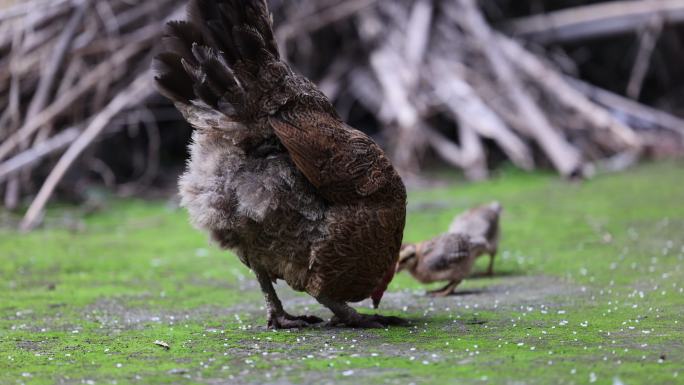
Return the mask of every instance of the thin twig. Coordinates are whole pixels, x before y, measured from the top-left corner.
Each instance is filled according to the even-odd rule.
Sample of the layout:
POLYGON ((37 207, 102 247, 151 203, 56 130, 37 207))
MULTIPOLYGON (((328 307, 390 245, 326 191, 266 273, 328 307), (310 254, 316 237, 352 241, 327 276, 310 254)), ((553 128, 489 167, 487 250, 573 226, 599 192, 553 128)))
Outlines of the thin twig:
MULTIPOLYGON (((10 152, 21 142, 27 139, 38 129, 42 126, 55 118, 69 108, 77 100, 99 83, 103 77, 122 65, 132 57, 148 47, 145 40, 129 45, 108 60, 102 63, 86 75, 66 94, 61 95, 49 106, 33 117, 30 117, 19 130, 0 145, 0 160, 5 159, 10 152)), ((155 36, 149 36, 147 40, 151 40, 155 36)))
POLYGON ((25 169, 30 167, 39 162, 44 158, 61 150, 66 147, 78 137, 80 129, 76 127, 72 127, 64 130, 48 140, 38 143, 27 150, 0 164, 0 183, 2 183, 9 177, 25 169))
POLYGON ((48 102, 54 84, 58 79, 57 73, 62 67, 67 53, 72 43, 78 29, 85 15, 86 10, 89 5, 90 1, 86 1, 79 6, 72 16, 56 43, 50 59, 41 76, 40 80, 27 111, 27 117, 35 116, 38 112, 42 110, 48 102))
POLYGON ((649 69, 652 55, 663 28, 663 21, 661 16, 657 15, 653 19, 644 29, 639 40, 639 48, 627 87, 627 95, 631 98, 637 100, 641 92, 643 83, 649 69))
POLYGON ((92 143, 115 116, 125 109, 140 102, 152 93, 152 82, 151 77, 147 72, 134 80, 130 86, 119 94, 100 112, 94 118, 89 125, 61 158, 44 183, 35 199, 31 204, 20 226, 23 231, 27 231, 35 227, 39 222, 45 206, 57 185, 67 171, 85 149, 92 143))

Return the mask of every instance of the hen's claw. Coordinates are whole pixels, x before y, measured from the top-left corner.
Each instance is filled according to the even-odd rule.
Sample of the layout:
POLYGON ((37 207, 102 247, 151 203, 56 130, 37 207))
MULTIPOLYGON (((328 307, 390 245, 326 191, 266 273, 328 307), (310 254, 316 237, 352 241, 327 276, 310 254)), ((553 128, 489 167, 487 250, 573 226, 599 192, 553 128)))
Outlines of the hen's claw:
POLYGON ((319 317, 306 315, 302 316, 293 316, 284 312, 283 314, 274 314, 269 316, 268 323, 268 329, 282 329, 305 328, 324 321, 319 317))

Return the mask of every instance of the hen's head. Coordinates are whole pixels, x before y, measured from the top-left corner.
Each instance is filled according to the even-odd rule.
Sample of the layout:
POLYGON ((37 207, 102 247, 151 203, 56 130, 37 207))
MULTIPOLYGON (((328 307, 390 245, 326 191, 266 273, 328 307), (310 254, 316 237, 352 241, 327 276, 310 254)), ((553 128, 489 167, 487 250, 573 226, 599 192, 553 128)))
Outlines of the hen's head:
POLYGON ((373 308, 377 309, 386 290, 393 278, 395 273, 395 269, 396 269, 395 265, 391 265, 379 283, 371 294, 371 298, 373 302, 373 308))

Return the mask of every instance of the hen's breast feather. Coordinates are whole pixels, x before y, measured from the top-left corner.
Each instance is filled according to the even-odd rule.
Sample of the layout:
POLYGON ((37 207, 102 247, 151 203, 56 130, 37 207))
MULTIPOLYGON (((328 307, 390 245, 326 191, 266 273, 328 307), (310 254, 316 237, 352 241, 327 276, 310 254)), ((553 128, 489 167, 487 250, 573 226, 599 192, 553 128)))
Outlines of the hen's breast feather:
POLYGON ((262 264, 275 275, 285 279, 283 270, 292 270, 293 266, 284 266, 283 264, 307 265, 311 244, 322 237, 326 205, 290 160, 287 153, 272 153, 262 157, 253 157, 226 141, 196 130, 190 147, 190 158, 186 170, 179 182, 181 203, 187 210, 194 226, 210 234, 221 247, 233 250, 245 262, 262 264))

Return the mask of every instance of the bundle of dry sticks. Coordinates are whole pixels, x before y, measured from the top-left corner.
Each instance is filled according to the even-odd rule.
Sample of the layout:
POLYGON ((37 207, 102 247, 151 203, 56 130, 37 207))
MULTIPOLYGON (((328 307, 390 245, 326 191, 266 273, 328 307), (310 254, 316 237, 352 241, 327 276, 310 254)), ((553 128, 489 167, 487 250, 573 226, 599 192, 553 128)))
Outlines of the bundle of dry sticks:
MULTIPOLYGON (((619 1, 597 5, 613 9, 570 12, 571 17, 553 14, 513 21, 498 31, 489 25, 474 0, 324 0, 270 0, 280 44, 292 66, 315 79, 344 116, 351 119, 359 111, 377 124, 396 165, 409 177, 418 173, 427 154, 434 154, 475 180, 488 177, 487 154, 493 145, 515 165, 527 171, 547 162, 565 177, 585 175, 593 166, 622 167, 635 161, 648 150, 681 153, 684 148, 684 120, 567 76, 539 52, 510 37, 516 34, 531 40, 560 39, 584 33, 616 33, 595 26, 609 25, 631 31, 645 29, 631 85, 638 95, 658 31, 666 24, 683 21, 684 8, 680 2, 670 0, 627 2, 651 4, 636 10, 619 1), (604 23, 609 17, 627 19, 627 23, 604 23), (669 19, 651 16, 669 14, 669 19)), ((152 153, 158 152, 159 124, 143 102, 155 94, 149 64, 160 40, 165 20, 183 17, 184 0, 28 0, 0 8, 0 189, 6 207, 15 208, 24 198, 32 199, 22 227, 30 228, 39 223, 45 205, 72 165, 80 163, 90 145, 134 123, 144 127, 152 153)), ((94 155, 88 156, 92 168, 106 169, 94 155)), ((146 175, 151 178, 158 168, 150 158, 146 175)))

